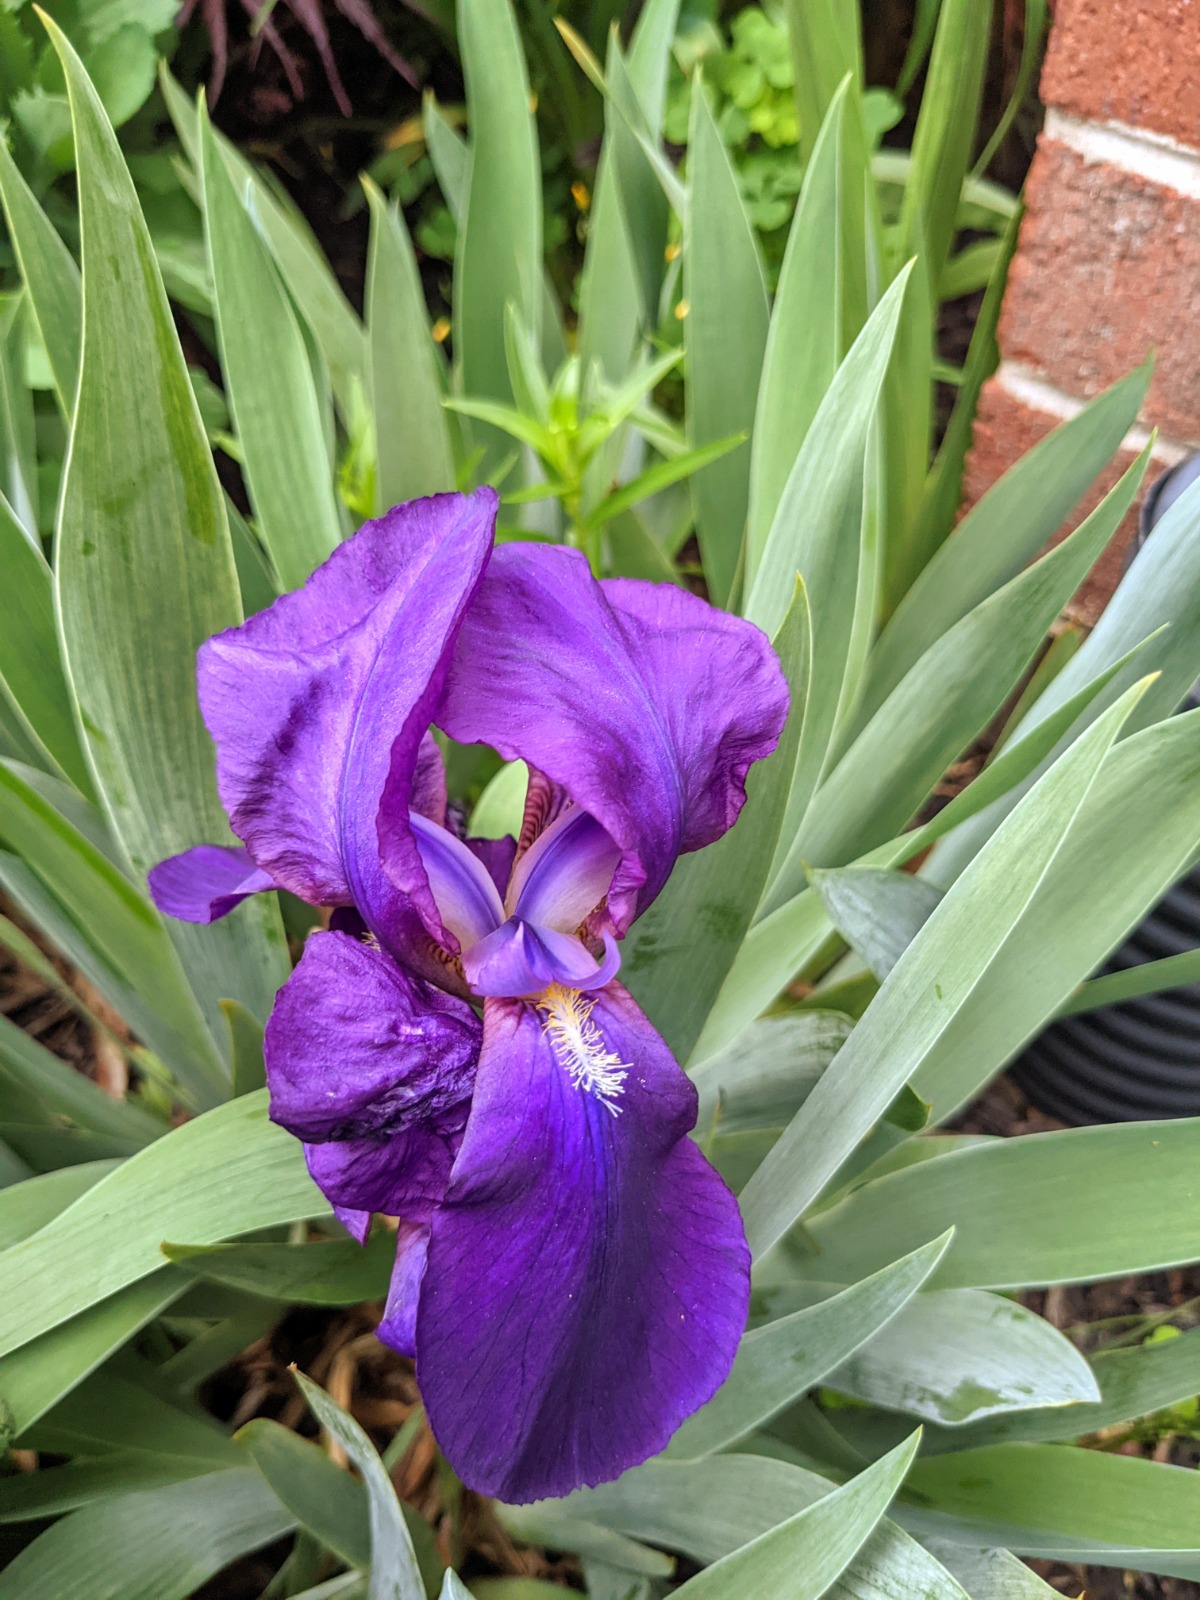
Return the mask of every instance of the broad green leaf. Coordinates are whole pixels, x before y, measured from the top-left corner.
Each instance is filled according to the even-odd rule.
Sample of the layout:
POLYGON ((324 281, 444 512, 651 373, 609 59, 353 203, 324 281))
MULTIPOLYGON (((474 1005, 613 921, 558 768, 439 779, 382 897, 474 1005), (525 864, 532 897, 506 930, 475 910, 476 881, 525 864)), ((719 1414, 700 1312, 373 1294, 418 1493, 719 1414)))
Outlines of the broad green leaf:
POLYGON ((47 352, 60 408, 68 419, 73 409, 80 359, 82 317, 81 278, 76 263, 16 165, 4 140, 0 140, 0 193, 9 232, 35 320, 47 352))
POLYGON ((15 851, 90 940, 101 947, 108 962, 127 986, 152 993, 154 1010, 163 1022, 151 1040, 157 1048, 170 1045, 166 1058, 182 1084, 202 1103, 218 1098, 222 1079, 220 1061, 183 974, 181 963, 156 912, 120 872, 18 775, 14 767, 0 765, 0 836, 15 851))
POLYGON ((1001 1548, 982 1548, 963 1545, 949 1539, 927 1537, 924 1541, 927 1548, 966 1589, 972 1600, 1051 1600, 1059 1592, 1037 1575, 1016 1556, 1001 1548))
POLYGON ((374 183, 363 180, 372 218, 366 294, 369 382, 375 426, 377 469, 376 508, 378 512, 411 499, 452 489, 455 479, 449 429, 442 405, 444 382, 438 349, 431 336, 424 292, 403 215, 398 206, 389 204, 374 183))
POLYGON ((222 368, 257 527, 284 590, 297 588, 339 543, 340 527, 317 390, 302 330, 268 248, 253 220, 251 192, 239 191, 218 150, 202 107, 199 128, 206 239, 213 279, 222 368))
POLYGON ((6 1249, 44 1226, 101 1179, 119 1167, 119 1160, 105 1159, 36 1176, 5 1187, 0 1192, 0 1249, 6 1249))
POLYGON ((667 1458, 679 1459, 708 1455, 737 1443, 833 1372, 862 1345, 875 1341, 932 1273, 951 1239, 945 1234, 878 1273, 811 1306, 752 1330, 743 1337, 731 1374, 712 1401, 685 1422, 668 1447, 667 1458))
POLYGON ((350 1305, 385 1297, 395 1256, 395 1238, 387 1229, 376 1230, 364 1247, 350 1240, 303 1244, 240 1244, 199 1246, 163 1243, 162 1252, 191 1276, 210 1279, 247 1293, 301 1304, 350 1305))
POLYGON ((857 866, 840 869, 810 871, 810 880, 835 928, 880 981, 885 979, 942 898, 940 890, 916 876, 887 869, 857 866))
POLYGON ((267 1418, 256 1418, 241 1428, 235 1437, 274 1492, 302 1527, 349 1565, 365 1572, 371 1564, 370 1522, 366 1494, 362 1484, 334 1462, 320 1446, 267 1418))
POLYGON ((745 440, 745 434, 736 433, 714 439, 678 456, 658 461, 606 497, 588 520, 590 527, 604 526, 645 500, 687 477, 697 474, 702 479, 710 466, 740 452, 745 440))
POLYGON ((889 616, 930 556, 928 542, 917 515, 928 476, 933 438, 933 366, 936 301, 931 288, 928 259, 919 255, 915 260, 882 392, 878 432, 870 462, 868 509, 879 522, 880 574, 879 616, 889 616))
POLYGON ((32 1448, 58 1454, 85 1454, 113 1449, 132 1450, 162 1456, 187 1457, 204 1464, 205 1471, 218 1466, 242 1464, 238 1452, 222 1425, 211 1417, 160 1392, 157 1367, 126 1349, 117 1361, 93 1373, 43 1417, 26 1435, 32 1448))
POLYGON ((81 751, 73 713, 71 695, 64 676, 56 630, 52 573, 40 551, 34 547, 7 501, 0 497, 0 562, 8 590, 4 627, 0 632, 0 689, 8 696, 35 748, 42 752, 43 764, 50 770, 64 773, 82 793, 91 793, 90 779, 81 751))
POLYGON ((0 1600, 61 1600, 68 1595, 94 1600, 184 1600, 227 1564, 286 1535, 294 1523, 260 1476, 250 1469, 234 1469, 153 1490, 104 1499, 58 1521, 23 1550, 0 1574, 0 1600))
MULTIPOLYGON (((505 307, 511 302, 524 326, 540 336, 542 300, 541 179, 536 133, 522 48, 510 0, 483 7, 459 2, 458 27, 470 122, 471 152, 465 205, 459 230, 453 298, 455 351, 466 396, 507 401, 511 396, 504 342, 505 307)), ((502 451, 493 432, 480 434, 488 446, 487 461, 494 466, 502 451)))
MULTIPOLYGON (((1089 675, 1119 660, 1135 642, 1156 631, 1156 636, 1141 657, 1143 669, 1160 673, 1135 717, 1133 726, 1143 726, 1176 709, 1200 674, 1200 580, 1200 539, 1200 492, 1193 486, 1171 506, 1154 528, 1153 536, 1137 555, 1094 630, 1035 705, 1013 739, 1023 738, 1067 699, 1089 675)), ((1113 694, 1130 676, 1127 666, 1113 681, 1113 694)))
POLYGON ((898 230, 907 250, 921 251, 935 295, 954 234, 963 184, 970 165, 990 38, 991 0, 942 0, 912 148, 912 163, 905 189, 898 230))
POLYGON ((29 541, 40 550, 39 525, 39 482, 33 399, 24 371, 27 336, 25 321, 28 311, 28 296, 22 291, 0 297, 0 491, 5 495, 29 541))
MULTIPOLYGON (((596 171, 579 292, 578 350, 585 379, 595 369, 612 384, 623 378, 644 320, 636 265, 629 236, 631 226, 652 227, 655 221, 643 212, 634 219, 628 215, 628 202, 619 190, 612 146, 621 136, 620 113, 607 101, 605 107, 605 137, 596 171)), ((631 40, 628 61, 629 74, 650 129, 656 134, 661 130, 667 71, 680 0, 653 0, 643 7, 631 40)))
MULTIPOLYGON (((365 382, 366 351, 362 323, 347 300, 322 249, 300 213, 281 187, 268 183, 227 139, 213 128, 212 136, 238 193, 253 193, 255 218, 269 244, 290 293, 320 347, 343 418, 353 415, 356 392, 362 394, 365 382)), ((160 66, 160 82, 167 108, 188 158, 198 173, 200 166, 200 144, 197 106, 164 66, 160 66)))
POLYGON ((448 209, 456 225, 461 225, 463 212, 466 205, 470 152, 466 141, 441 110, 432 91, 427 89, 423 98, 423 133, 437 180, 448 209))
POLYGON ((519 1542, 571 1550, 585 1557, 608 1562, 631 1574, 655 1577, 671 1577, 675 1566, 673 1558, 636 1542, 602 1525, 590 1523, 565 1510, 559 1500, 549 1500, 526 1505, 497 1505, 496 1514, 503 1527, 519 1542))
POLYGON ((1026 798, 935 911, 886 980, 870 1008, 741 1197, 752 1252, 759 1257, 795 1223, 905 1083, 916 1079, 919 1067, 982 978, 1032 898, 1068 831, 1139 691, 1135 688, 1089 730, 1026 798), (981 879, 989 885, 986 899, 978 892, 981 879))
POLYGON ((0 1478, 0 1523, 29 1521, 60 1515, 97 1501, 211 1473, 211 1461, 154 1456, 138 1451, 111 1451, 93 1459, 82 1458, 53 1468, 41 1467, 34 1473, 14 1473, 0 1478))
POLYGON ((868 175, 854 164, 859 147, 851 136, 850 119, 855 113, 852 82, 847 78, 835 93, 805 172, 802 190, 791 226, 771 316, 753 425, 746 562, 751 575, 756 570, 777 508, 799 449, 838 367, 866 320, 866 249, 862 200, 868 175))
POLYGON ((280 592, 279 583, 255 535, 230 498, 226 496, 226 513, 229 526, 243 609, 247 619, 274 602, 280 592))
POLYGON ((848 0, 788 0, 786 9, 795 81, 795 94, 800 131, 800 147, 806 160, 811 159, 822 123, 841 84, 849 73, 855 92, 862 92, 863 68, 859 8, 848 0))
POLYGON ((911 587, 874 648, 856 721, 862 727, 918 659, 961 618, 1021 571, 1049 541, 1111 456, 1136 418, 1149 381, 1149 368, 1141 368, 1108 390, 1026 453, 974 506, 911 587))
POLYGON ((1050 1323, 1021 1305, 999 1296, 969 1289, 924 1291, 912 1297, 889 1323, 872 1336, 826 1379, 829 1387, 862 1401, 933 1422, 962 1425, 990 1415, 1048 1406, 1069 1409, 1100 1397, 1087 1360, 1050 1323))
POLYGON ((914 1466, 910 1486, 931 1526, 950 1532, 946 1517, 953 1517, 955 1535, 970 1530, 977 1542, 1004 1543, 1019 1554, 1172 1574, 1194 1580, 1200 1572, 1200 1474, 1144 1459, 1061 1445, 1012 1444, 939 1457, 914 1466))
POLYGON ((635 63, 624 55, 615 29, 609 35, 606 77, 599 86, 606 97, 606 149, 620 201, 639 301, 641 323, 649 332, 657 328, 665 273, 665 258, 671 205, 683 217, 682 186, 661 150, 662 97, 656 81, 661 69, 656 63, 649 72, 644 58, 635 63))
POLYGON ((184 1010, 178 1027, 159 1007, 169 1008, 178 992, 179 974, 163 993, 148 994, 149 984, 139 990, 114 970, 104 945, 104 927, 88 937, 38 875, 15 855, 0 850, 0 884, 22 913, 46 935, 60 952, 96 988, 162 1062, 171 1061, 171 1076, 182 1098, 190 1098, 192 1093, 181 1085, 191 1072, 204 1097, 220 1098, 211 1086, 216 1083, 215 1055, 209 1034, 199 1032, 196 1043, 189 1043, 179 1028, 188 1026, 187 1017, 195 1015, 194 1001, 184 1010))
MULTIPOLYGON (((832 928, 816 893, 809 888, 754 925, 740 949, 697 1045, 697 1058, 728 1048, 827 940, 832 928)), ((1117 663, 1106 665, 1026 739, 1012 744, 928 823, 870 854, 860 865, 887 868, 902 864, 991 806, 1023 783, 1121 668, 1144 648, 1145 640, 1117 663)))
POLYGON ((700 1034, 709 1005, 716 996, 759 905, 777 847, 795 771, 807 736, 807 712, 812 654, 811 623, 804 586, 799 584, 775 642, 792 697, 788 716, 778 749, 750 773, 744 816, 716 844, 681 859, 663 892, 631 932, 623 951, 624 978, 680 1060, 686 1060, 700 1034), (699 942, 693 935, 698 927, 706 930, 699 942))
POLYGON ((327 1433, 341 1446, 363 1477, 367 1493, 370 1536, 371 1577, 368 1600, 423 1600, 425 1588, 413 1543, 388 1473, 365 1432, 317 1385, 297 1371, 296 1378, 311 1409, 327 1433))
POLYGON ((1090 1358, 1093 1375, 1101 1393, 1098 1400, 1069 1408, 1049 1407, 1000 1415, 960 1428, 926 1430, 925 1446, 932 1453, 1004 1442, 1046 1442, 1080 1438, 1194 1399, 1200 1390, 1200 1329, 1192 1329, 1175 1337, 1147 1342, 1137 1347, 1103 1351, 1090 1358))
POLYGON ((951 533, 960 508, 965 460, 970 446, 982 386, 1000 364, 996 333, 1009 266, 1018 238, 1020 214, 1015 212, 1004 231, 991 277, 973 330, 954 407, 928 478, 916 516, 917 535, 924 551, 935 552, 951 533))
POLYGON ((133 1102, 115 1099, 78 1070, 72 1067, 5 1018, 0 1018, 0 1096, 10 1084, 36 1103, 54 1121, 64 1119, 72 1126, 105 1139, 112 1144, 112 1156, 130 1155, 167 1131, 164 1123, 133 1102))
POLYGON ((937 1286, 1004 1289, 1093 1280, 1159 1270, 1200 1258, 1200 1179, 1190 1158, 1200 1118, 1121 1124, 1043 1134, 960 1148, 862 1185, 832 1208, 810 1219, 810 1230, 823 1256, 820 1274, 849 1280, 873 1271, 939 1230, 953 1225, 956 1235, 936 1275, 937 1286))
MULTIPOLYGON (((237 1444, 246 1449, 273 1490, 305 1529, 349 1564, 365 1572, 371 1567, 371 1529, 368 1496, 362 1482, 335 1464, 320 1447, 273 1421, 260 1417, 243 1426, 236 1435, 237 1444)), ((422 1593, 431 1598, 438 1594, 445 1570, 428 1523, 413 1508, 400 1504, 422 1577, 422 1593)))
POLYGON ((676 1592, 693 1600, 722 1600, 731 1593, 769 1594, 781 1600, 818 1600, 854 1558, 882 1517, 914 1458, 919 1438, 917 1434, 848 1483, 688 1581, 676 1592))
POLYGON ((993 720, 1034 658, 1052 624, 1098 559, 1133 502, 1149 458, 1149 445, 1111 492, 1070 537, 981 603, 927 650, 861 731, 816 794, 772 889, 772 907, 803 887, 803 861, 836 866, 892 837, 912 816, 950 765, 993 720))
POLYGON ((18 1436, 187 1290, 189 1279, 172 1269, 163 1267, 135 1284, 98 1302, 0 1358, 0 1399, 11 1415, 18 1436))
MULTIPOLYGON (((735 433, 751 434, 767 339, 769 306, 756 235, 745 208, 736 174, 700 84, 693 88, 689 156, 689 184, 684 246, 686 388, 688 431, 693 446, 701 446, 735 433)), ((743 448, 700 470, 692 481, 698 539, 710 594, 715 604, 729 604, 741 557, 750 485, 750 451, 743 448)))
POLYGON ((1083 984, 1058 1012, 1059 1016, 1074 1015, 1148 994, 1200 982, 1200 950, 1192 949, 1177 955, 1143 963, 1096 978, 1083 984))
POLYGON ((265 1087, 264 1030, 262 1023, 242 1006, 233 1001, 221 1001, 221 1009, 229 1029, 229 1057, 232 1068, 231 1088, 234 1096, 250 1093, 265 1087))
MULTIPOLYGON (((66 73, 75 132, 85 290, 81 375, 60 504, 57 561, 58 599, 63 646, 98 791, 123 850, 137 873, 193 843, 231 838, 216 792, 212 746, 200 718, 194 687, 195 649, 209 635, 240 620, 240 605, 221 492, 136 193, 104 111, 72 48, 52 21, 45 21, 66 73)), ((211 930, 176 925, 171 933, 215 1029, 217 999, 234 997, 264 1016, 287 967, 277 907, 264 899, 211 930)))
POLYGON ((683 581, 670 556, 638 514, 626 510, 605 523, 605 541, 608 552, 607 571, 610 576, 632 577, 652 582, 669 582, 680 586, 683 581))
MULTIPOLYGON (((970 1003, 955 1016, 912 1080, 914 1088, 934 1106, 935 1120, 943 1120, 964 1103, 1053 1016, 1084 979, 1100 965, 1193 862, 1200 844, 1200 715, 1199 711, 1173 717, 1121 740, 1112 751, 1067 840, 970 1003), (1112 838, 1122 837, 1123 849, 1113 852, 1112 838)), ((984 877, 982 894, 994 894, 994 880, 984 877)))
POLYGON ((528 768, 523 761, 517 760, 503 765, 485 787, 472 813, 468 830, 471 837, 490 839, 499 839, 509 835, 519 838, 528 785, 528 768))
POLYGON ((903 274, 886 293, 837 373, 804 440, 780 502, 744 609, 747 617, 772 634, 782 620, 797 571, 807 587, 813 622, 813 673, 809 688, 802 768, 794 781, 782 838, 789 840, 803 813, 816 776, 821 772, 842 706, 852 698, 861 663, 857 658, 859 629, 874 611, 871 596, 859 593, 861 580, 868 587, 873 554, 864 548, 863 479, 865 452, 907 282, 903 274))
MULTIPOLYGON (((626 1534, 682 1551, 700 1563, 713 1563, 829 1494, 834 1485, 817 1474, 786 1462, 747 1455, 727 1454, 689 1463, 651 1462, 596 1490, 578 1492, 562 1502, 560 1515, 589 1518, 626 1534)), ((883 1521, 828 1594, 838 1600, 895 1600, 895 1596, 923 1595, 929 1600, 964 1600, 963 1591, 934 1559, 892 1522, 883 1521)))
POLYGON ((187 1236, 195 1243, 218 1242, 228 1236, 327 1213, 328 1207, 306 1171, 299 1142, 267 1120, 265 1091, 233 1101, 181 1126, 132 1157, 37 1234, 0 1255, 0 1273, 7 1290, 0 1312, 0 1355, 17 1348, 116 1291, 157 1271, 164 1261, 158 1246, 165 1236, 187 1236), (114 1213, 122 1217, 122 1228, 115 1234, 110 1221, 114 1213))
POLYGON ((715 1132, 728 1134, 784 1127, 848 1036, 851 1025, 849 1019, 831 1010, 773 1015, 751 1024, 734 1044, 688 1066, 699 1097, 697 1127, 702 1141, 715 1132))

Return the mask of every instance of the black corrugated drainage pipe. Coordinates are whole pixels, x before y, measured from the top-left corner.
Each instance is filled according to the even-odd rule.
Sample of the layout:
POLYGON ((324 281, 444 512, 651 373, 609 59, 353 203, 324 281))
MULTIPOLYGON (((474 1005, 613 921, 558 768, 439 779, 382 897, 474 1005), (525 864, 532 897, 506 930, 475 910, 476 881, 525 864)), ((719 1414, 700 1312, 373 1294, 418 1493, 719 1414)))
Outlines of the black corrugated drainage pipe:
MULTIPOLYGON (((1131 999, 1059 1020, 1046 1029, 1009 1069, 1011 1076, 1035 1106, 1071 1125, 1200 1115, 1200 986, 1199 982, 1131 999)), ((1200 947, 1200 870, 1199 866, 1177 883, 1101 970, 1111 973, 1200 947)), ((1138 549, 1167 509, 1200 474, 1199 452, 1173 467, 1155 483, 1143 504, 1137 541, 1138 549)), ((1186 709, 1200 705, 1199 684, 1187 698, 1186 709)))

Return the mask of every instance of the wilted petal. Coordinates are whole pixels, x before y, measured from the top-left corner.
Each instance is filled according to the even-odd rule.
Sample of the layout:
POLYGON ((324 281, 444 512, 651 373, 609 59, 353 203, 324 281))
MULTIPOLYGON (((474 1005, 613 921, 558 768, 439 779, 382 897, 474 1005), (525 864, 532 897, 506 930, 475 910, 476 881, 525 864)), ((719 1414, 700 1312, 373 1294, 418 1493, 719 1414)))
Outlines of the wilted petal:
POLYGON ((508 759, 521 758, 567 790, 574 802, 605 828, 622 852, 608 898, 616 931, 621 934, 662 888, 679 853, 711 842, 733 823, 743 801, 748 766, 774 749, 786 715, 787 688, 772 648, 759 629, 676 588, 623 579, 597 584, 581 554, 558 547, 513 542, 497 551, 460 630, 437 722, 455 740, 490 743, 508 759))
POLYGON ((415 1121, 396 1131, 304 1145, 308 1171, 347 1227, 344 1213, 369 1216, 374 1213, 426 1221, 443 1198, 466 1119, 466 1107, 456 1119, 415 1121))
MULTIPOLYGON (((337 932, 316 932, 308 938, 300 963, 279 993, 266 1030, 265 1053, 271 1118, 311 1144, 377 1137, 381 1141, 368 1162, 361 1151, 365 1182, 382 1181, 389 1162, 394 1166, 416 1159, 412 1152, 399 1158, 388 1155, 389 1141, 415 1130, 446 1141, 461 1131, 471 1091, 481 1026, 468 1005, 410 976, 378 948, 337 932)), ((387 1210, 342 1188, 330 1196, 341 1204, 387 1210)))
POLYGON ((187 922, 208 924, 226 915, 250 895, 277 887, 269 874, 258 869, 245 848, 210 845, 199 845, 159 863, 149 871, 148 882, 152 898, 157 908, 165 914, 187 922))
POLYGON ((394 894, 378 868, 375 820, 394 741, 403 746, 405 808, 437 811, 436 776, 425 739, 431 705, 440 687, 441 664, 490 551, 496 506, 495 492, 482 489, 472 496, 443 495, 401 506, 365 526, 297 589, 238 627, 209 639, 198 655, 198 681, 202 710, 217 747, 218 787, 235 831, 273 880, 314 904, 356 903, 376 932, 388 934, 394 894))
POLYGON ((511 1501, 527 1501, 607 1480, 661 1449, 681 1422, 713 1394, 729 1371, 746 1318, 750 1261, 735 1200, 687 1135, 696 1117, 696 1092, 630 997, 613 984, 576 1021, 595 1028, 590 1090, 570 1056, 571 1021, 515 1002, 488 1001, 474 1106, 445 1201, 435 1214, 417 1321, 418 1379, 437 1441, 469 1487, 511 1501))

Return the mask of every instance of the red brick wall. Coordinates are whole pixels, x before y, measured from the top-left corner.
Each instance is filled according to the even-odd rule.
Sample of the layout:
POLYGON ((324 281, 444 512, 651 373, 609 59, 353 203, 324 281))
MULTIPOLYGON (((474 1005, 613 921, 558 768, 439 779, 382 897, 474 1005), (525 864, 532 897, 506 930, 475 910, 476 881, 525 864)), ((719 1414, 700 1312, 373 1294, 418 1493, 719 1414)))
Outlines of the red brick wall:
MULTIPOLYGON (((1047 114, 1026 189, 1027 209, 1000 324, 1001 367, 983 395, 967 472, 967 497, 971 502, 1032 443, 1086 400, 1156 352, 1155 374, 1142 417, 1160 432, 1151 477, 1200 443, 1200 0, 1059 0, 1040 87, 1047 114)), ((1093 620, 1114 586, 1134 521, 1131 517, 1072 609, 1084 620, 1093 620)), ((1127 440, 1132 451, 1144 443, 1144 435, 1127 440)))

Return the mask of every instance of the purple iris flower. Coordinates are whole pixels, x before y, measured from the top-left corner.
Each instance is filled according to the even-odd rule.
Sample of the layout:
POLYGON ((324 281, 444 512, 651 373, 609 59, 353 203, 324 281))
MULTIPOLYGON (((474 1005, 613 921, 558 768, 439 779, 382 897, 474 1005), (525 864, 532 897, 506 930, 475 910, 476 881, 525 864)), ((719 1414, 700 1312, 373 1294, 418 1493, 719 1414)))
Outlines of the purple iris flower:
POLYGON ((748 767, 774 749, 786 714, 787 688, 765 636, 675 587, 594 578, 579 553, 539 544, 493 545, 496 496, 488 489, 413 502, 367 524, 297 590, 199 651, 200 706, 216 744, 219 790, 242 849, 203 845, 159 865, 150 876, 156 904, 177 918, 211 922, 251 893, 277 886, 334 911, 280 992, 265 1035, 272 1118, 302 1139, 311 1172, 351 1232, 364 1239, 373 1211, 399 1218, 396 1268, 379 1336, 416 1360, 419 1383, 437 1442, 470 1487, 515 1502, 608 1480, 657 1451, 727 1377, 747 1315, 750 1264, 736 1201, 692 1140, 696 1091, 617 977, 620 938, 664 886, 678 855, 715 841, 739 815, 748 767), (520 840, 462 840, 450 821, 434 723, 455 741, 484 743, 531 768, 520 840))

